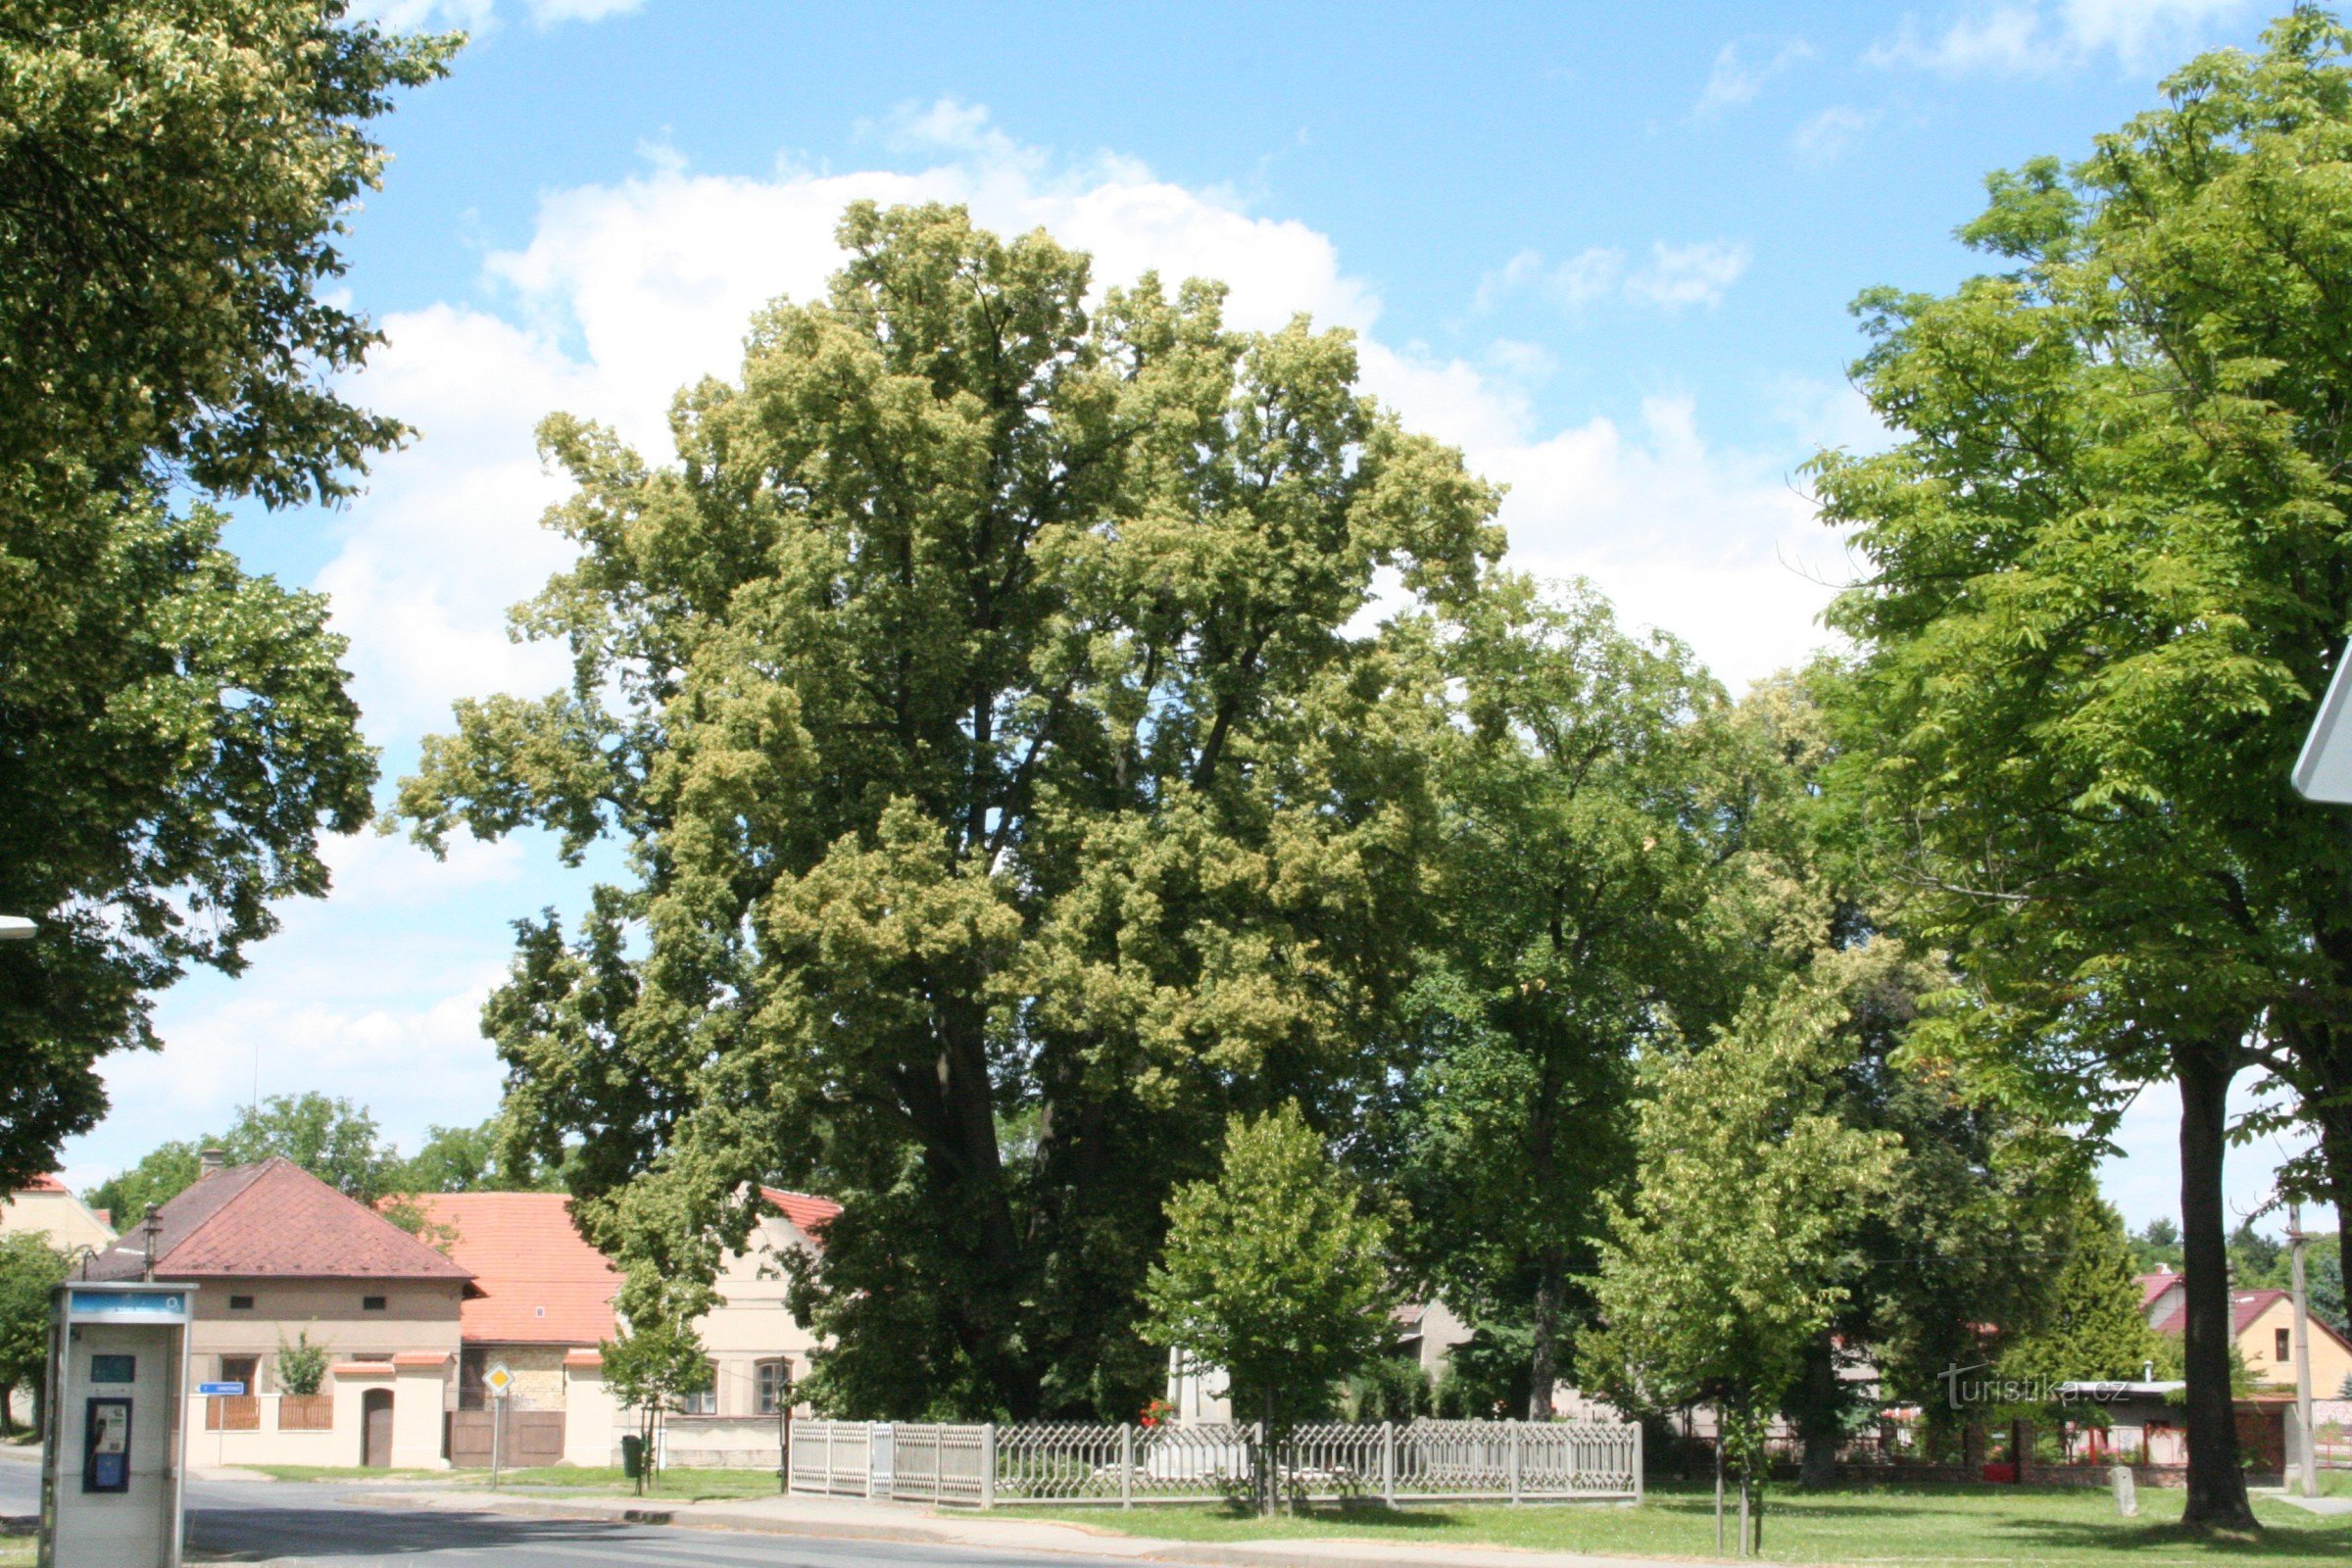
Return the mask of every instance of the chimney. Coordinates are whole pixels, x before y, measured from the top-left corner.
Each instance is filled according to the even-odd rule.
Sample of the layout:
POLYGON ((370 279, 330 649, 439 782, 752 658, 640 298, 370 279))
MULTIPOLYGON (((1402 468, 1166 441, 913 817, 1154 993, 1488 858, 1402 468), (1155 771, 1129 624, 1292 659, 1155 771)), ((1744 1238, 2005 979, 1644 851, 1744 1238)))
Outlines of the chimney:
POLYGON ((199 1151, 199 1180, 214 1175, 224 1168, 226 1160, 225 1151, 218 1147, 209 1147, 199 1151))

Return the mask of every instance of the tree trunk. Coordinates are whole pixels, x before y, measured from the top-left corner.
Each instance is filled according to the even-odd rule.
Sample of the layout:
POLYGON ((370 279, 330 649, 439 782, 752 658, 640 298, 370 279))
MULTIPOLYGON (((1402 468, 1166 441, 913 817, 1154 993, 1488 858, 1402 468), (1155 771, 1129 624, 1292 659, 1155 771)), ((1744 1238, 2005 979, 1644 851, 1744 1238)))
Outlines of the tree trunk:
POLYGON ((1825 1330, 1807 1348, 1799 1388, 1798 1426, 1803 1445, 1799 1484, 1808 1489, 1827 1487, 1836 1481, 1837 1454, 1844 1436, 1839 1401, 1833 1336, 1825 1330))
POLYGON ((1565 1263, 1557 1248, 1546 1248, 1544 1251, 1535 1308, 1527 1418, 1531 1421, 1550 1421, 1554 1415, 1553 1391, 1558 1379, 1557 1333, 1565 1283, 1565 1263))
POLYGON ((2237 1069, 2233 1045, 2201 1043, 2175 1052, 2182 1106, 2180 1138, 2185 1315, 2184 1354, 2188 1465, 2183 1526, 2191 1529, 2258 1531, 2240 1469, 2230 1383, 2231 1324, 2223 1187, 2228 1089, 2237 1069))

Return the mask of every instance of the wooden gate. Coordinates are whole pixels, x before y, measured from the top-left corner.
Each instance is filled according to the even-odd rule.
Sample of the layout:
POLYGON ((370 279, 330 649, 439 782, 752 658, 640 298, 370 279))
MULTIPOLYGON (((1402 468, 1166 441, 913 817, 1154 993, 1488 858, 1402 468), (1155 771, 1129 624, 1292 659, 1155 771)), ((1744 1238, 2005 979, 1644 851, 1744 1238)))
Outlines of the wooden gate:
MULTIPOLYGON (((564 1414, 561 1411, 511 1409, 507 1412, 501 1465, 507 1468, 532 1468, 562 1464, 564 1451, 564 1414)), ((447 1457, 454 1468, 489 1468, 493 1453, 493 1410, 454 1411, 449 1414, 447 1457)))
POLYGON ((363 1395, 363 1467, 387 1469, 391 1464, 393 1438, 393 1396, 389 1390, 369 1389, 363 1395))

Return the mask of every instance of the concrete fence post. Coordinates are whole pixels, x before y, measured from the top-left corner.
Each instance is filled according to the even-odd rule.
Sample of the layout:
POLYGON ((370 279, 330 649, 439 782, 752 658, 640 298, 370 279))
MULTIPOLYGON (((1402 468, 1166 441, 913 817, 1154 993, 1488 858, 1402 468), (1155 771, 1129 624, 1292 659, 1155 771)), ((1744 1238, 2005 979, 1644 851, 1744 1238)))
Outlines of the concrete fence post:
POLYGON ((981 1426, 980 1484, 980 1506, 984 1509, 993 1509, 995 1502, 997 1460, 997 1427, 992 1421, 981 1426))
POLYGON ((1639 1505, 1645 1497, 1645 1440, 1643 1427, 1637 1421, 1633 1431, 1633 1483, 1634 1500, 1639 1505))
POLYGON ((1396 1504, 1396 1437, 1395 1424, 1385 1420, 1382 1424, 1382 1475, 1384 1502, 1393 1510, 1396 1504))
POLYGON ((1522 1424, 1515 1420, 1508 1423, 1508 1459, 1509 1502, 1516 1507, 1522 1499, 1522 1424))
POLYGON ((1122 1423, 1120 1430, 1120 1505, 1122 1509, 1132 1509, 1133 1482, 1135 1466, 1135 1427, 1122 1423))

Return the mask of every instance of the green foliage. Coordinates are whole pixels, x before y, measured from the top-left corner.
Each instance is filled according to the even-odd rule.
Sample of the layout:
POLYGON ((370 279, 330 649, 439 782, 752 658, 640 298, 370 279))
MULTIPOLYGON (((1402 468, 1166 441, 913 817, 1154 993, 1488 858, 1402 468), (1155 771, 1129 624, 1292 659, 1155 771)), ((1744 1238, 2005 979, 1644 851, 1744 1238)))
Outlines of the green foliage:
POLYGON ((808 1390, 823 1407, 857 1414, 1133 1412, 1162 1374, 1134 1331, 1169 1191, 1210 1169, 1225 1117, 1292 1099, 1335 1119, 1375 1073, 1375 1027, 1411 974, 1435 675, 1403 637, 1348 634, 1386 566, 1419 607, 1463 605, 1501 547, 1493 490, 1355 390, 1356 353, 1345 332, 1229 333, 1215 284, 1110 289, 1090 312, 1088 262, 1038 233, 1004 242, 955 209, 855 206, 839 229, 850 259, 820 302, 777 304, 753 322, 741 378, 687 388, 675 407, 676 465, 658 466, 577 419, 550 417, 542 443, 577 488, 550 516, 581 554, 518 617, 525 634, 567 641, 576 676, 567 691, 465 704, 399 796, 419 840, 548 826, 575 858, 608 834, 629 845, 632 881, 597 890, 579 925, 524 921, 512 976, 484 1013, 510 1073, 509 1116, 544 1160, 564 1158, 589 1230, 669 1280, 710 1277, 712 1235, 740 1238, 753 1216, 736 1195, 758 1180, 827 1192, 848 1206, 795 1281, 797 1310, 835 1346, 808 1390))
POLYGON ((417 1152, 402 1161, 397 1174, 390 1178, 392 1190, 405 1194, 535 1191, 561 1191, 560 1170, 535 1158, 527 1148, 516 1149, 501 1118, 493 1117, 471 1127, 430 1126, 417 1152))
POLYGON ((1762 1428, 1795 1387, 1808 1349, 1848 1300, 1863 1265, 1849 1244, 1864 1216, 1892 1191, 1901 1147, 1892 1134, 1850 1127, 1838 1112, 1838 1075, 1851 1057, 1838 1030, 1849 1012, 1835 989, 1793 978, 1773 995, 1755 997, 1705 1049, 1658 1053, 1643 1064, 1649 1093, 1638 1128, 1639 1184, 1624 1204, 1613 1203, 1596 1290, 1602 1323, 1586 1361, 1603 1387, 1632 1409, 1656 1410, 1705 1396, 1725 1410, 1725 1445, 1748 1471, 1760 1466, 1762 1428))
POLYGON ((2128 1239, 2134 1274, 2145 1274, 2165 1269, 2178 1273, 2183 1262, 2179 1226, 2171 1218, 2159 1216, 2148 1221, 2139 1232, 2131 1234, 2128 1239))
POLYGON ((295 1096, 270 1096, 258 1106, 241 1107, 228 1132, 218 1141, 231 1165, 247 1165, 279 1156, 295 1163, 360 1202, 369 1203, 397 1188, 400 1164, 396 1149, 381 1138, 371 1113, 348 1100, 310 1091, 295 1096))
POLYGON ((1362 1371, 1392 1336, 1387 1312, 1393 1300, 1383 1255, 1389 1228, 1383 1216, 1363 1210, 1352 1185, 1334 1164, 1294 1102, 1264 1115, 1231 1122, 1217 1177, 1182 1187, 1168 1200, 1169 1227, 1162 1258, 1152 1269, 1144 1291, 1151 1339, 1228 1370, 1239 1415, 1265 1420, 1270 1431, 1326 1410, 1334 1383, 1362 1371))
POLYGON ((638 1410, 673 1408, 687 1396, 707 1391, 712 1386, 713 1367, 690 1325, 672 1320, 646 1322, 632 1320, 619 1338, 601 1343, 604 1383, 621 1408, 638 1410))
POLYGON ((1878 457, 1824 456, 1815 467, 1827 521, 1849 528, 1868 572, 1831 613, 1865 651, 1849 693, 1868 762, 1854 779, 1908 835, 1906 875, 1921 891, 1906 918, 1955 955, 1994 1005, 1948 1043, 1997 1084, 2105 1131, 2135 1084, 2188 1070, 2208 1078, 2260 1064, 2295 1086, 2328 1150, 2323 1184, 2352 1201, 2352 1039, 2338 1022, 2352 982, 2352 847, 2337 816, 2295 797, 2287 774, 2352 619, 2352 584, 2340 572, 2346 481, 2336 448, 2352 255, 2333 239, 2352 224, 2352 84, 2339 28, 2307 9, 2273 25, 2263 53, 2201 56, 2167 82, 2168 103, 2108 136, 2071 172, 2046 159, 1990 181, 1990 205, 1963 236, 2012 267, 1939 298, 1876 291, 1859 306, 1877 344, 1856 370, 1863 392, 1906 439, 1878 457))
POLYGON ((131 1168, 116 1173, 81 1196, 90 1207, 107 1212, 117 1232, 127 1232, 138 1224, 150 1206, 160 1206, 193 1184, 199 1175, 199 1148, 208 1146, 205 1140, 168 1142, 153 1150, 131 1168))
POLYGON ((2120 1216, 2105 1203, 2086 1196, 2075 1208, 2069 1241, 2043 1311, 2026 1334, 2005 1348, 2000 1363, 2000 1376, 2012 1379, 2038 1379, 2051 1386, 2071 1380, 2137 1378, 2144 1363, 2158 1354, 2157 1337, 2145 1321, 2128 1241, 2120 1216))
POLYGON ((1532 1366, 1532 1332, 1526 1323, 1497 1318, 1478 1325, 1470 1338, 1450 1350, 1434 1392, 1435 1414, 1447 1419, 1507 1419, 1528 1408, 1532 1366))
POLYGON ((48 1245, 42 1234, 14 1231, 0 1236, 0 1405, 4 1405, 10 1393, 25 1384, 40 1389, 47 1361, 52 1289, 70 1276, 72 1258, 48 1245))
POLYGON ((1341 1400, 1341 1416, 1348 1421, 1404 1423, 1436 1413, 1434 1381, 1425 1373, 1417 1359, 1392 1354, 1376 1354, 1348 1379, 1341 1400))
POLYGON ((1707 970, 1695 933, 1716 844, 1704 730, 1723 698, 1685 649, 1660 636, 1642 640, 1619 631, 1605 602, 1581 583, 1547 598, 1508 578, 1450 636, 1430 625, 1454 700, 1438 751, 1441 804, 1437 912, 1404 1011, 1407 1061, 1382 1129, 1389 1170, 1415 1215, 1409 1250, 1451 1306, 1478 1324, 1525 1326, 1534 1414, 1546 1415, 1582 1305, 1574 1280, 1592 1272, 1601 1195, 1630 1175, 1629 1112, 1635 1051, 1661 1034, 1691 978, 1707 970))
POLYGON ((2166 104, 2103 137, 2079 167, 2044 159, 1990 180, 1988 209, 1961 234, 2008 268, 1938 297, 1874 290, 1858 305, 1876 344, 1855 370, 1859 388, 1902 440, 1875 457, 1825 454, 1813 467, 1827 522, 1844 529, 1865 569, 1828 617, 1860 650, 1843 710, 1855 759, 1845 783, 1879 820, 1908 887, 1905 925, 1952 956, 1979 1004, 1953 1013, 1921 1042, 2036 1114, 2107 1134, 2137 1085, 2172 1076, 2183 1090, 2183 1253, 2201 1345, 2190 1373, 2191 1523, 2250 1526, 2221 1377, 2225 1228, 2221 1193, 2229 1083, 2251 1066, 2284 1079, 2322 1142, 2309 1186, 2352 1207, 2352 843, 2339 816, 2296 798, 2288 773, 2352 622, 2341 430, 2352 311, 2352 85, 2345 31, 2314 8, 2274 23, 2261 52, 2200 56, 2166 82, 2166 104))
POLYGON ((329 1365, 326 1348, 311 1345, 306 1329, 298 1331, 297 1341, 289 1346, 281 1336, 275 1357, 275 1375, 281 1391, 292 1395, 308 1396, 318 1393, 329 1365))
MULTIPOLYGON (((218 1146, 231 1166, 283 1156, 360 1201, 370 1204, 388 1196, 454 1192, 557 1190, 558 1177, 524 1151, 518 1157, 508 1152, 502 1123, 496 1116, 474 1127, 431 1127, 416 1155, 405 1157, 381 1135, 370 1110, 348 1100, 312 1092, 268 1098, 257 1106, 240 1107, 227 1133, 161 1145, 131 1169, 118 1173, 83 1196, 92 1206, 110 1208, 118 1230, 134 1226, 148 1205, 166 1202, 197 1180, 200 1150, 218 1146)), ((434 1231, 416 1205, 392 1205, 385 1213, 414 1234, 434 1231)))
POLYGON ((237 973, 247 947, 275 928, 272 901, 326 891, 318 838, 366 820, 374 773, 320 598, 246 574, 219 543, 223 514, 200 500, 175 514, 181 497, 255 497, 271 506, 346 495, 365 458, 398 443, 401 427, 342 403, 334 388, 376 339, 367 323, 320 295, 342 271, 341 223, 383 166, 362 127, 389 107, 391 91, 435 77, 455 40, 395 36, 346 21, 340 0, 112 0, 73 6, 7 0, 0 9, 0 909, 40 918, 39 940, 0 950, 0 1186, 47 1168, 61 1140, 93 1124, 106 1104, 94 1062, 111 1050, 153 1045, 147 997, 196 963, 237 973))

